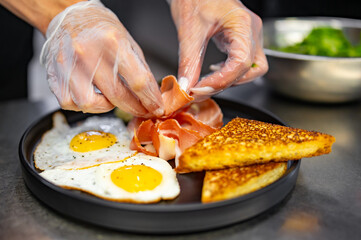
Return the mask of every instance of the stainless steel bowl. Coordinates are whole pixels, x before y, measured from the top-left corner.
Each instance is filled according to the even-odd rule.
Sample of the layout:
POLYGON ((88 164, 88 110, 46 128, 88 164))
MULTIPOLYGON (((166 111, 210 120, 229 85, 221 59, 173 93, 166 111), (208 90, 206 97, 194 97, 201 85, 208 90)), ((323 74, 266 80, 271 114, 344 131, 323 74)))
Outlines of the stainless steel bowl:
POLYGON ((330 103, 345 102, 361 98, 361 58, 343 58, 316 56, 288 53, 272 50, 271 47, 281 47, 294 44, 301 41, 315 26, 330 26, 341 29, 352 44, 358 43, 360 39, 361 29, 361 20, 321 17, 302 17, 299 18, 268 19, 264 20, 264 45, 265 51, 269 64, 269 71, 264 77, 266 83, 276 90, 286 95, 300 99, 309 101, 330 103))

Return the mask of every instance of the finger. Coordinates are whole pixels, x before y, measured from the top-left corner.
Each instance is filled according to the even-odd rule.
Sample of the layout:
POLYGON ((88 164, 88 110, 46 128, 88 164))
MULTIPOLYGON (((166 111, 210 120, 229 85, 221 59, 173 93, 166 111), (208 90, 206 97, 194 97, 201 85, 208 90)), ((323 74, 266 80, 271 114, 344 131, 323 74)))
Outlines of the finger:
POLYGON ((234 86, 241 84, 246 83, 258 77, 260 77, 264 75, 268 70, 268 65, 267 60, 263 51, 263 49, 262 47, 258 47, 256 51, 256 56, 255 54, 254 62, 252 65, 252 66, 249 71, 234 82, 233 85, 234 86))
POLYGON ((82 68, 78 65, 74 70, 71 78, 69 84, 72 99, 79 109, 84 112, 97 113, 106 112, 112 110, 115 106, 109 102, 104 95, 95 92, 94 84, 89 79, 93 77, 88 75, 82 70, 78 68, 82 68))
POLYGON ((97 87, 103 94, 111 103, 119 108, 124 111, 130 113, 135 116, 145 116, 148 112, 142 105, 137 97, 135 97, 118 76, 117 65, 115 69, 113 68, 114 62, 110 64, 105 61, 102 61, 94 77, 94 83, 97 87))
POLYGON ((200 25, 196 24, 192 24, 190 28, 189 25, 184 25, 180 26, 178 30, 179 48, 179 56, 178 79, 181 88, 187 92, 196 84, 199 78, 206 48, 208 43, 208 39, 207 35, 205 31, 201 29, 197 29, 200 25))
POLYGON ((87 43, 83 44, 79 44, 75 39, 72 43, 74 51, 74 55, 73 60, 75 64, 71 67, 69 85, 71 96, 74 102, 78 107, 81 111, 85 112, 98 113, 109 111, 115 107, 107 100, 105 96, 100 93, 95 92, 95 87, 93 83, 94 76, 98 69, 102 60, 102 55, 103 53, 101 45, 95 50, 90 52, 85 50, 90 48, 87 43))
POLYGON ((249 71, 242 76, 241 76, 234 82, 234 86, 251 81, 252 80, 265 74, 268 70, 268 65, 266 57, 263 50, 263 40, 262 23, 261 19, 257 16, 253 14, 254 19, 254 27, 255 31, 253 31, 253 36, 255 40, 256 38, 256 43, 255 56, 251 67, 249 71))
POLYGON ((55 58, 49 59, 47 66, 47 78, 49 85, 50 90, 53 92, 57 99, 61 108, 66 110, 81 111, 74 102, 71 96, 68 83, 69 82, 68 78, 70 77, 64 74, 64 60, 63 55, 61 51, 59 51, 55 58))
POLYGON ((67 90, 61 90, 60 92, 60 87, 53 84, 52 82, 56 82, 56 84, 59 84, 59 82, 64 82, 57 79, 55 79, 55 77, 48 76, 48 80, 50 89, 54 94, 56 97, 61 108, 65 110, 67 110, 80 111, 80 110, 74 102, 69 91, 67 90))
POLYGON ((119 47, 120 47, 117 56, 118 70, 119 74, 124 78, 125 84, 138 98, 144 107, 151 113, 157 116, 160 116, 164 114, 163 104, 159 87, 145 60, 140 52, 136 52, 140 49, 135 42, 131 42, 127 41, 132 37, 129 36, 127 40, 120 40, 119 47))
MULTIPOLYGON (((243 58, 239 57, 239 51, 233 52, 232 48, 236 48, 238 49, 242 46, 236 46, 236 43, 232 42, 231 47, 228 57, 226 61, 220 69, 205 77, 201 79, 201 81, 196 84, 195 87, 190 89, 193 95, 210 95, 215 94, 232 85, 235 80, 240 76, 244 75, 251 68, 252 62, 252 57, 251 53, 246 50, 243 54, 243 58)), ((248 47, 243 48, 248 50, 248 47)), ((243 43, 240 44, 243 45, 243 43)))
POLYGON ((255 33, 258 38, 259 30, 258 32, 259 26, 252 26, 252 18, 247 16, 249 16, 242 11, 234 11, 233 14, 241 15, 238 17, 233 17, 228 21, 223 24, 223 30, 216 35, 214 39, 217 45, 222 50, 228 52, 228 57, 224 64, 220 69, 209 75, 201 79, 201 81, 193 88, 191 90, 194 95, 212 95, 232 85, 235 81, 246 73, 251 68, 255 54, 255 41, 252 39, 255 39, 255 33), (244 17, 243 21, 235 20, 241 17, 244 17))

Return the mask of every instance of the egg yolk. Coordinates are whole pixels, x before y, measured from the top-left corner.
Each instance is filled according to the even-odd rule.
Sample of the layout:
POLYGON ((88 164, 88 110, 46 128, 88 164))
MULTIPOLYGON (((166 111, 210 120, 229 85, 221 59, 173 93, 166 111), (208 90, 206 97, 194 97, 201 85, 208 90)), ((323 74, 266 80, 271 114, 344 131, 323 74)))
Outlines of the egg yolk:
POLYGON ((156 170, 150 167, 143 165, 132 165, 130 166, 125 166, 115 169, 111 174, 111 179, 114 184, 119 187, 125 190, 125 191, 133 193, 141 191, 153 190, 155 188, 161 183, 162 179, 162 175, 156 170))
POLYGON ((92 131, 87 131, 80 133, 73 137, 73 138, 70 143, 70 147, 73 151, 80 152, 87 152, 101 149, 109 147, 113 145, 117 140, 116 136, 110 133, 106 133, 101 131, 90 130, 92 131))

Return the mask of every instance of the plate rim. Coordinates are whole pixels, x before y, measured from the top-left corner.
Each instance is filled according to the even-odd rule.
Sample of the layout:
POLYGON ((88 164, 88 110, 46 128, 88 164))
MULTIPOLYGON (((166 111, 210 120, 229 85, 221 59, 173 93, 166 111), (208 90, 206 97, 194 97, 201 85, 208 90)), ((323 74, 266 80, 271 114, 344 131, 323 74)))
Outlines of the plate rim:
MULTIPOLYGON (((302 160, 287 161, 289 165, 285 174, 274 182, 258 190, 245 195, 226 200, 209 203, 195 202, 189 203, 167 204, 139 204, 111 201, 103 199, 90 195, 92 197, 72 192, 75 190, 64 189, 52 183, 41 177, 37 171, 30 165, 32 160, 27 161, 26 154, 25 141, 31 130, 47 118, 51 117, 54 113, 59 111, 64 112, 62 109, 57 109, 40 117, 40 118, 32 123, 25 131, 21 138, 19 145, 19 153, 22 169, 24 169, 34 177, 37 181, 56 192, 72 199, 98 205, 102 207, 107 207, 123 211, 139 212, 146 213, 176 213, 198 211, 204 211, 238 204, 242 202, 256 198, 265 193, 277 187, 281 183, 291 178, 293 174, 297 174, 302 160)), ((264 114, 283 125, 287 126, 281 119, 269 111, 258 107, 253 106, 241 101, 234 101, 222 98, 213 98, 218 102, 225 104, 232 104, 241 105, 256 112, 264 114)), ((295 183, 292 188, 288 193, 292 192, 295 185, 295 183)), ((34 195, 38 198, 42 199, 35 194, 34 195)), ((50 205, 45 202, 48 207, 50 205)), ((85 119, 88 116, 84 115, 85 119)))

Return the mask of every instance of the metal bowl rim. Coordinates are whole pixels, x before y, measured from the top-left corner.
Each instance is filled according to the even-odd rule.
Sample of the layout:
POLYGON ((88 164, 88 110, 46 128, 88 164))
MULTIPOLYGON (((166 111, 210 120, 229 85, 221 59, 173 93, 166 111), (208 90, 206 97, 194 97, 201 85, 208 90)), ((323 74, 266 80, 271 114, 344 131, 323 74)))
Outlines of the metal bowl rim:
POLYGON ((265 55, 275 57, 287 59, 301 60, 310 61, 328 61, 341 62, 339 61, 353 62, 357 63, 360 62, 361 64, 361 57, 332 57, 322 56, 310 55, 291 53, 285 52, 264 48, 264 51, 265 55))

